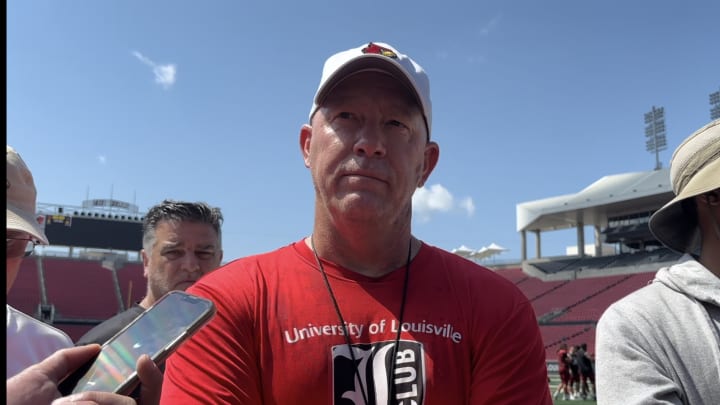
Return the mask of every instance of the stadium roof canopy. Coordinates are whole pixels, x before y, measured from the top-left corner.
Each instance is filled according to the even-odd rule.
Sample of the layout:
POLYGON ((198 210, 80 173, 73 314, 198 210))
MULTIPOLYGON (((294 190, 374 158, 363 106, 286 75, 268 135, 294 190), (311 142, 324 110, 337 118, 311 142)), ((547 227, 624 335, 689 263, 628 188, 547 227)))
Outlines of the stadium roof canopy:
POLYGON ((540 232, 565 229, 590 225, 600 228, 608 226, 608 219, 645 212, 653 212, 661 207, 673 197, 668 168, 644 172, 635 172, 605 176, 596 181, 578 193, 558 196, 517 204, 516 209, 517 231, 523 233, 523 245, 525 240, 525 231, 540 232))

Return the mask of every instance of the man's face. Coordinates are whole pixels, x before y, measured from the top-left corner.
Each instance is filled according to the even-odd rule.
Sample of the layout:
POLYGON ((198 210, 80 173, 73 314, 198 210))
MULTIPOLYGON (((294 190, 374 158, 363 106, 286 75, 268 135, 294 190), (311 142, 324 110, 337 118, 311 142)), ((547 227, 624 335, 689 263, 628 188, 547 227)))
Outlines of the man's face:
POLYGON ((168 292, 174 290, 185 290, 203 275, 219 267, 222 259, 219 237, 211 225, 205 223, 185 221, 160 221, 157 225, 155 231, 155 240, 150 252, 142 251, 144 274, 148 281, 148 294, 153 302, 168 292))
POLYGON ((313 118, 311 126, 303 126, 300 142, 306 166, 310 168, 318 199, 322 205, 330 210, 330 214, 339 213, 346 219, 361 221, 375 220, 394 221, 409 218, 412 195, 417 187, 422 186, 437 162, 439 149, 435 143, 427 141, 427 134, 421 110, 407 88, 389 75, 377 72, 364 72, 347 77, 330 92, 313 118))

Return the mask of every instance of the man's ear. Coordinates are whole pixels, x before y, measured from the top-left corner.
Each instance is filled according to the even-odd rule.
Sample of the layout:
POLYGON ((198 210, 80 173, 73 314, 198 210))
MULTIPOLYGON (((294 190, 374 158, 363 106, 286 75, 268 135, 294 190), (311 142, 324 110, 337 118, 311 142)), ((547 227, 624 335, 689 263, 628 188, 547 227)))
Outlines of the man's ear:
POLYGON ((141 255, 143 266, 144 277, 147 278, 148 276, 148 269, 147 271, 149 264, 149 258, 145 250, 143 248, 141 251, 141 255))
POLYGON ((310 168, 310 162, 309 158, 310 152, 310 143, 312 136, 312 127, 308 124, 304 124, 301 128, 299 139, 300 148, 302 153, 304 162, 306 167, 310 168))
POLYGON ((439 159, 439 146, 436 142, 430 141, 425 147, 424 158, 423 171, 416 188, 419 188, 423 186, 436 166, 439 159))

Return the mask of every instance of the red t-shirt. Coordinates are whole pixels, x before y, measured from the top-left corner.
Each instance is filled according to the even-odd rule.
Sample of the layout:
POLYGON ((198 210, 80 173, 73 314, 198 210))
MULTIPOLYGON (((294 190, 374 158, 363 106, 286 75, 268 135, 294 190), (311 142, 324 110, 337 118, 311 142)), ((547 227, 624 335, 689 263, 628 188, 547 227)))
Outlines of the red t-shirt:
MULTIPOLYGON (((395 341, 405 273, 403 268, 375 280, 322 261, 343 317, 348 326, 362 384, 358 382, 340 322, 311 250, 301 241, 269 253, 239 259, 207 275, 187 291, 212 299, 217 307, 216 317, 167 360, 161 404, 211 403, 252 404, 318 404, 363 403, 362 389, 378 404, 387 404, 389 374, 392 369, 392 351, 395 341)), ((402 333, 395 361, 396 404, 552 404, 548 385, 543 344, 533 309, 527 299, 514 284, 493 272, 459 256, 424 244, 411 264, 402 333)))
POLYGON ((568 359, 567 350, 561 349, 557 351, 558 359, 558 367, 561 372, 567 369, 568 367, 568 362, 567 364, 568 359))

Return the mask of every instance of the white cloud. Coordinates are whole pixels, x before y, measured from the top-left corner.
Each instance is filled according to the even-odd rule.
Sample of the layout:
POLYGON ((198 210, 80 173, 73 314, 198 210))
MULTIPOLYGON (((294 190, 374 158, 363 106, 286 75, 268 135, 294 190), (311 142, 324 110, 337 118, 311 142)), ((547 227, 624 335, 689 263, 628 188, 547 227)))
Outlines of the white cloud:
POLYGON ((98 155, 97 158, 98 162, 103 165, 105 165, 107 162, 107 157, 104 155, 98 155))
POLYGON ((472 216, 474 214, 475 210, 475 206, 473 201, 471 197, 466 197, 459 201, 459 207, 463 209, 467 212, 468 216, 472 216))
POLYGON ((465 211, 469 217, 474 214, 475 208, 472 198, 468 197, 464 198, 460 201, 456 201, 452 194, 440 184, 436 184, 429 187, 423 187, 416 190, 412 198, 413 208, 413 212, 417 219, 423 222, 429 221, 433 213, 440 212, 448 212, 457 209, 465 211))
POLYGON ((165 89, 169 89, 175 83, 177 70, 176 65, 172 64, 161 65, 157 64, 147 57, 137 51, 133 51, 132 53, 139 61, 148 66, 151 67, 155 77, 155 82, 162 86, 165 89))
POLYGON ((497 14, 499 15, 494 16, 490 21, 483 26, 481 27, 480 32, 481 36, 486 36, 496 29, 499 24, 502 17, 502 14, 497 14))

